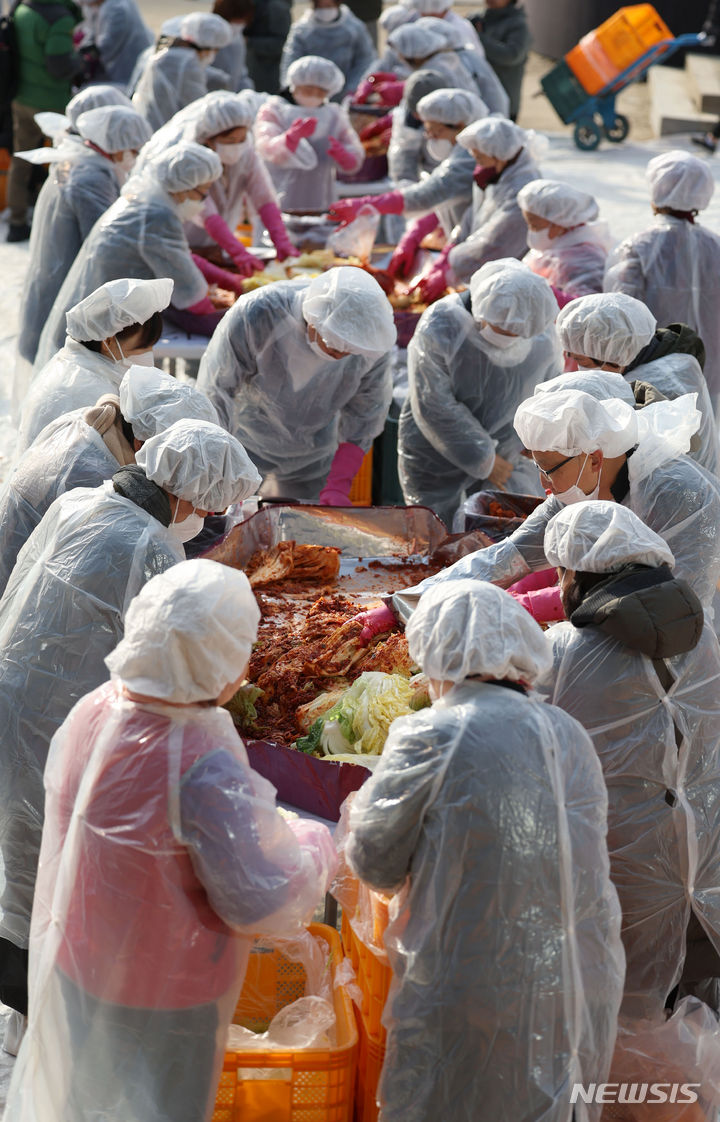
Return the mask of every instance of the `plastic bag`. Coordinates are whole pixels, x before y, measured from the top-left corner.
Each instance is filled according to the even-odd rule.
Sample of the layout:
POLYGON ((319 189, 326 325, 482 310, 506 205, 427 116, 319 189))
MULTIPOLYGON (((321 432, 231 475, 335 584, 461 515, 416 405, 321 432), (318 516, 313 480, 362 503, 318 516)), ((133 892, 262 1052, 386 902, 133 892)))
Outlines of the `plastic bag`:
POLYGON ((242 1051, 250 1049, 266 1050, 279 1049, 292 1051, 311 1048, 327 1048, 331 1045, 330 1035, 335 1025, 335 1012, 332 1004, 323 997, 309 996, 298 999, 285 1007, 273 1018, 265 1033, 256 1033, 241 1025, 230 1025, 227 1038, 227 1049, 242 1051))
POLYGON ((369 260, 376 238, 381 216, 379 212, 370 204, 365 204, 358 212, 356 218, 345 227, 338 230, 329 237, 328 244, 339 257, 357 257, 365 263, 369 260))
POLYGON ((334 840, 338 853, 339 862, 335 877, 330 887, 330 893, 340 904, 358 939, 386 964, 388 960, 384 942, 384 934, 397 909, 393 905, 394 897, 376 891, 357 879, 346 861, 345 850, 349 829, 350 811, 355 794, 349 796, 342 805, 339 823, 334 834, 334 840))

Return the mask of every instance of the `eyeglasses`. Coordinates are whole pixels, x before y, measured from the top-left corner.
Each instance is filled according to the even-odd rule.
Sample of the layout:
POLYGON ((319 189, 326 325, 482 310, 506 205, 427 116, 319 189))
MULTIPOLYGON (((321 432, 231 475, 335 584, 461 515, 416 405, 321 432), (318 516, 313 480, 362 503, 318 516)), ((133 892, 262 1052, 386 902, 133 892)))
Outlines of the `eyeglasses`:
POLYGON ((578 457, 579 453, 568 457, 555 466, 549 469, 543 469, 533 458, 533 462, 542 476, 549 480, 551 476, 574 459, 578 457))

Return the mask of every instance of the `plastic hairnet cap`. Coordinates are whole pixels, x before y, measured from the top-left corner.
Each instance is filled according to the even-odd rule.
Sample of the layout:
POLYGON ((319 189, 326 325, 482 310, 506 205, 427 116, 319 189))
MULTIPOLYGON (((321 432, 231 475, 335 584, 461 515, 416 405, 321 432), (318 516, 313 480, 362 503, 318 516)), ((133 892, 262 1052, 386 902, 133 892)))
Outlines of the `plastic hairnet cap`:
POLYGON ((456 138, 456 142, 469 151, 482 153, 492 158, 505 161, 514 158, 525 145, 529 135, 526 131, 505 118, 489 117, 466 127, 456 138))
POLYGON ((415 23, 406 23, 395 29, 388 37, 389 45, 404 58, 411 59, 420 59, 428 57, 445 48, 445 39, 441 34, 422 27, 418 28, 415 23))
POLYGON ((260 612, 247 578, 243 572, 210 560, 199 559, 183 561, 148 581, 132 601, 125 616, 124 637, 105 661, 113 679, 121 681, 132 692, 173 702, 190 703, 215 699, 242 674, 257 634, 260 612))
POLYGON ((232 30, 229 23, 218 15, 198 11, 190 13, 181 20, 179 34, 181 38, 192 43, 201 49, 219 49, 229 44, 232 38, 232 30))
POLYGON ((149 280, 129 278, 122 278, 107 282, 73 307, 66 314, 67 334, 77 341, 102 340, 111 337, 121 330, 133 324, 143 324, 157 312, 166 308, 170 302, 175 282, 169 278, 149 280))
POLYGON ((406 5, 399 4, 394 4, 384 8, 378 19, 379 24, 388 34, 401 25, 408 22, 413 19, 413 14, 406 5))
POLYGON ((636 412, 625 402, 618 399, 599 401, 585 392, 574 390, 559 390, 554 393, 539 394, 528 399, 519 405, 514 418, 514 426, 525 448, 535 451, 556 452, 567 457, 601 450, 606 458, 621 456, 638 443, 638 424, 636 412))
POLYGON ((306 323, 314 327, 324 342, 331 348, 370 358, 376 358, 390 351, 397 338, 393 310, 385 294, 375 279, 362 269, 351 266, 340 266, 329 270, 313 280, 305 292, 302 304, 302 313, 306 323))
POLYGON ((548 642, 539 626, 510 594, 491 584, 476 580, 464 579, 442 582, 424 593, 405 630, 411 657, 431 679, 456 683, 475 675, 488 675, 497 680, 506 679, 531 683, 550 669, 552 657, 548 642))
POLYGON ((624 293, 601 293, 580 297, 568 303, 557 316, 557 328, 563 349, 570 353, 621 366, 629 365, 654 336, 658 323, 647 306, 635 298, 624 293))
POLYGON ((252 102, 238 94, 225 91, 214 91, 193 103, 197 113, 188 115, 186 127, 195 140, 201 142, 219 134, 238 127, 251 127, 256 115, 255 108, 252 102))
POLYGON ((446 47, 456 50, 463 49, 466 45, 467 40, 462 28, 451 22, 431 16, 422 15, 415 22, 415 26, 426 28, 443 38, 446 47))
POLYGON ((287 73, 288 86, 292 89, 302 85, 312 85, 317 86, 327 91, 329 98, 341 91, 345 84, 345 77, 342 71, 329 59, 320 56, 308 55, 297 59, 289 66, 287 73))
POLYGON ((481 320, 524 338, 531 338, 546 331, 554 321, 557 311, 557 303, 550 285, 546 279, 536 274, 512 257, 487 263, 474 273, 470 281, 472 317, 477 321, 481 320))
POLYGON ((440 88, 421 97, 417 105, 416 114, 424 121, 430 121, 453 126, 465 125, 489 114, 489 109, 480 97, 468 91, 452 88, 440 88))
POLYGON ((525 185, 518 193, 517 199, 522 211, 547 220, 562 227, 568 228, 594 221, 598 218, 599 210, 597 203, 593 196, 564 183, 546 179, 537 179, 525 185))
POLYGON ((646 177, 650 185, 652 203, 659 208, 665 207, 682 211, 701 211, 708 206, 713 195, 715 187, 714 178, 706 162, 691 154, 678 150, 673 150, 651 159, 646 170, 646 177))
POLYGON ((171 495, 189 502, 197 509, 215 512, 223 511, 230 505, 256 494, 261 482, 261 476, 238 440, 219 426, 208 421, 196 420, 178 420, 163 432, 149 439, 136 454, 136 461, 144 470, 148 478, 171 495))
POLYGON ((617 398, 627 403, 631 408, 635 409, 636 404, 632 388, 622 375, 611 371, 589 370, 563 373, 536 386, 533 394, 552 393, 569 389, 582 391, 599 400, 606 400, 610 398, 617 398))
POLYGON ((126 150, 138 150, 152 137, 152 129, 144 118, 134 109, 121 106, 105 106, 92 109, 81 114, 77 120, 77 130, 82 138, 94 144, 105 152, 114 153, 126 150))
POLYGON ((446 78, 431 69, 422 69, 414 72, 405 81, 403 94, 408 110, 416 115, 419 101, 433 91, 446 88, 446 78))
POLYGON ((664 564, 674 567, 674 556, 665 541, 628 508, 615 502, 599 500, 583 502, 568 506, 550 520, 545 530, 544 551, 550 565, 578 572, 604 573, 616 570, 624 565, 633 563, 656 567, 664 564))
POLYGON ((180 382, 175 378, 157 369, 143 366, 131 366, 124 376, 119 389, 120 406, 122 415, 132 426, 135 437, 139 440, 144 441, 167 429, 178 420, 186 419, 203 420, 218 424, 218 417, 215 408, 205 394, 188 383, 180 382))
POLYGON ((132 102, 127 96, 114 86, 104 85, 86 87, 78 92, 68 103, 65 110, 65 114, 74 128, 79 118, 82 114, 98 107, 116 105, 132 108, 132 102))
POLYGON ((183 141, 162 152, 152 163, 152 169, 158 181, 167 192, 179 192, 193 189, 201 184, 213 182, 222 175, 223 166, 217 154, 209 148, 192 141, 183 141))
POLYGON ((443 14, 452 7, 452 0, 411 0, 411 7, 423 15, 437 16, 443 14))

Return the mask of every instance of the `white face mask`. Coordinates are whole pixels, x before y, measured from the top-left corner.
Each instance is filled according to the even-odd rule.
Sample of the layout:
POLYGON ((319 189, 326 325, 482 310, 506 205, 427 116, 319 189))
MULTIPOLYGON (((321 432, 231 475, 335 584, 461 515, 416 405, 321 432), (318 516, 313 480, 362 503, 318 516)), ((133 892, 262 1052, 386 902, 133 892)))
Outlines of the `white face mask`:
POLYGON ((304 108, 318 108, 325 103, 325 99, 314 96, 301 94, 295 91, 292 91, 293 97, 297 105, 304 108))
POLYGON ((129 366, 139 365, 140 366, 154 368, 154 355, 152 350, 135 355, 129 356, 127 361, 129 366))
POLYGON ((201 531, 204 525, 204 518, 194 511, 180 522, 176 522, 174 518, 168 528, 173 537, 183 544, 195 538, 201 531))
POLYGON ((335 21, 339 14, 339 9, 335 7, 330 8, 314 9, 313 16, 316 21, 323 23, 329 23, 335 21))
POLYGON ((224 142, 217 145, 216 152, 224 166, 229 166, 237 164, 243 155, 251 147, 247 137, 243 142, 228 144, 224 142))
POLYGON ((488 323, 480 329, 479 333, 485 341, 500 349, 508 349, 514 345, 517 341, 518 336, 510 336, 502 335, 496 332, 488 323))
POLYGON ((177 204, 177 211, 180 218, 186 222, 192 222, 201 215, 204 205, 204 200, 198 199, 188 198, 177 204))
POLYGON ((447 139, 431 138, 426 140, 426 148, 431 158, 440 162, 444 160, 451 154, 453 147, 452 142, 447 139))
POLYGON ((575 484, 563 492, 555 492, 553 496, 564 506, 571 505, 581 502, 594 500, 598 497, 600 486, 600 478, 598 475, 598 480, 595 488, 590 494, 586 494, 578 485, 579 480, 584 470, 586 464, 589 458, 589 454, 587 454, 581 467, 575 484))
POLYGON ((547 228, 535 231, 528 229, 526 240, 528 247, 537 251, 542 252, 550 250, 554 248, 556 239, 551 239, 547 228))

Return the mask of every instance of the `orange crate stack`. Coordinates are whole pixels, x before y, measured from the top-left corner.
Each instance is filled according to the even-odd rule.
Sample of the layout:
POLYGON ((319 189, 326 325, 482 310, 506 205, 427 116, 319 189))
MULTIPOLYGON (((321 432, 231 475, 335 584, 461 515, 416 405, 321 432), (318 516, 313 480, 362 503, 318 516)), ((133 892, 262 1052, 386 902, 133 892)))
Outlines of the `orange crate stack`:
MULTIPOLYGON (((226 1051, 212 1122, 351 1122, 355 1085, 358 1038, 352 1003, 343 986, 333 987, 336 1021, 336 1044, 332 1047, 294 1051, 268 1050, 226 1051)), ((264 1031, 272 1017, 285 1006, 305 995, 305 975, 302 965, 285 958, 280 951, 262 948, 251 953, 244 985, 233 1021, 255 1031, 264 1031)), ((314 924, 308 930, 327 943, 333 973, 344 957, 339 933, 326 925, 314 924)))
POLYGON ((595 94, 635 62, 656 43, 673 38, 673 34, 651 4, 639 4, 620 9, 596 29, 584 37, 577 46, 565 56, 565 60, 588 94, 595 94))
MULTIPOLYGON (((387 1034, 381 1020, 392 976, 390 965, 363 943, 355 933, 344 910, 342 917, 341 934, 346 956, 351 960, 362 996, 362 1007, 355 1009, 359 1040, 358 1063, 355 1102, 355 1122, 376 1122, 378 1111, 376 1103, 378 1082, 384 1059, 387 1034)), ((382 936, 376 923, 376 933, 380 943, 382 936)))
POLYGON ((373 451, 371 447, 366 454, 354 479, 350 491, 350 500, 353 506, 372 506, 372 481, 373 451))

